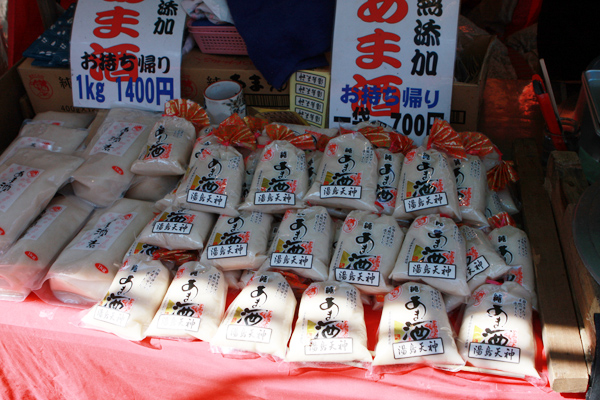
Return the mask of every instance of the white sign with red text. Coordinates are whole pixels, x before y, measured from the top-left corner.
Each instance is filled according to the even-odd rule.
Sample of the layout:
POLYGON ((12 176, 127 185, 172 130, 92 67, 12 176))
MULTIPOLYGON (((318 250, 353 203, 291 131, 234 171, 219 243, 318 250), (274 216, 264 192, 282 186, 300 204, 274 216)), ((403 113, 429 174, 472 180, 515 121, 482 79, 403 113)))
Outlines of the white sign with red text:
POLYGON ((456 46, 457 30, 460 1, 454 0, 337 0, 332 57, 329 127, 336 127, 342 124, 379 120, 421 144, 428 133, 436 117, 449 120, 456 46))
POLYGON ((74 105, 79 107, 108 108, 118 105, 155 111, 163 111, 165 102, 180 97, 180 73, 182 38, 186 15, 178 0, 79 0, 73 24, 70 51, 71 74, 74 105))

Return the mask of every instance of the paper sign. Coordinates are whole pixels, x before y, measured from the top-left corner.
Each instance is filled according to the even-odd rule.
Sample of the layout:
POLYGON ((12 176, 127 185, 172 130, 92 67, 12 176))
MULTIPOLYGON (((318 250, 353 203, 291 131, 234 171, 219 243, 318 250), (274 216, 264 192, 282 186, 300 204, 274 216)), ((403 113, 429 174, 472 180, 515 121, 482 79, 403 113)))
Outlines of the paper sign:
POLYGON ((460 2, 456 0, 421 1, 391 0, 382 1, 360 0, 338 0, 333 40, 329 127, 334 127, 344 123, 354 123, 377 120, 408 136, 419 145, 430 130, 435 118, 449 120, 452 89, 458 19, 460 2))
POLYGON ((180 73, 182 38, 186 14, 177 0, 78 0, 72 32, 70 57, 73 100, 74 105, 79 107, 108 108, 119 105, 162 112, 165 102, 175 98, 180 98, 180 73))

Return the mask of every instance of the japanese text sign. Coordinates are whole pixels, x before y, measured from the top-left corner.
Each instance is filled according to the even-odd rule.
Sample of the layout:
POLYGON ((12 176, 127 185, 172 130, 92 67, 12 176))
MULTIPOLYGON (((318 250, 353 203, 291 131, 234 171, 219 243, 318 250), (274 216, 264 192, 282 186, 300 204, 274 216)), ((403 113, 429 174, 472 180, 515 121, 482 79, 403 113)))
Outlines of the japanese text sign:
POLYGON ((165 101, 180 97, 180 73, 182 38, 186 15, 178 0, 79 0, 73 25, 70 57, 73 88, 73 102, 76 107, 108 108, 119 105, 157 111, 163 111, 165 101))
POLYGON ((338 0, 333 41, 329 127, 335 127, 342 123, 353 123, 376 120, 381 121, 413 139, 417 144, 421 144, 428 133, 436 117, 449 121, 459 8, 459 0, 338 0))

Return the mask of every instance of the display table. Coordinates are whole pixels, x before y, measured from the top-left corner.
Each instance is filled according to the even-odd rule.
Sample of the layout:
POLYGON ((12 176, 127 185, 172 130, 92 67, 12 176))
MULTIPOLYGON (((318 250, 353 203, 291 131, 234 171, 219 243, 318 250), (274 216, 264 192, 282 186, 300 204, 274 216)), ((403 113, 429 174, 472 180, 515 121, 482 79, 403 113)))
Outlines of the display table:
MULTIPOLYGON (((23 303, 0 302, 0 399, 100 399, 104 398, 137 399, 272 399, 361 399, 370 398, 451 399, 541 399, 584 398, 584 395, 562 395, 551 391, 548 385, 541 389, 521 380, 468 372, 450 373, 424 367, 402 375, 388 374, 377 380, 366 377, 365 371, 357 368, 342 370, 313 370, 300 373, 290 370, 288 364, 273 362, 262 358, 246 360, 228 359, 210 352, 209 343, 148 339, 140 344, 130 342, 109 334, 78 327, 77 323, 85 311, 45 304, 33 294, 23 303)), ((371 349, 381 313, 366 308, 371 349)))

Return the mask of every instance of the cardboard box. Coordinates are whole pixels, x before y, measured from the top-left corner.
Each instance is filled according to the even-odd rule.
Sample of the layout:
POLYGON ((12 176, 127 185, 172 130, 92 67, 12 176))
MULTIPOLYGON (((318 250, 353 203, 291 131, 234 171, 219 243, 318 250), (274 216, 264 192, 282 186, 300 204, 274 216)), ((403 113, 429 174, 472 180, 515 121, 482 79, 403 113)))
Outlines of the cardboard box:
POLYGON ((331 67, 306 70, 301 70, 294 73, 290 79, 290 109, 297 113, 311 125, 322 128, 326 128, 328 123, 329 95, 331 79, 331 67))
POLYGON ((93 112, 95 109, 75 107, 73 105, 70 68, 54 68, 38 67, 32 65, 33 59, 27 57, 18 67, 18 71, 32 106, 36 113, 47 111, 80 112, 93 112))
POLYGON ((194 49, 182 58, 181 84, 182 97, 194 100, 202 105, 204 101, 203 94, 205 89, 209 84, 219 80, 234 80, 240 82, 243 88, 246 105, 251 107, 284 108, 289 108, 289 87, 287 83, 283 88, 277 89, 270 85, 263 76, 256 68, 248 56, 218 55, 202 54, 198 49, 194 49))
MULTIPOLYGON (((289 108, 289 88, 287 84, 282 88, 276 89, 268 84, 266 80, 255 67, 248 56, 210 55, 201 53, 198 49, 194 49, 182 58, 181 79, 182 85, 181 89, 182 97, 191 99, 203 105, 204 101, 203 94, 204 90, 209 84, 218 80, 235 80, 241 83, 244 88, 244 97, 247 105, 252 106, 274 108, 289 108)), ((66 68, 55 68, 37 67, 32 65, 33 59, 27 58, 19 65, 18 71, 34 110, 37 113, 48 111, 91 112, 89 108, 73 107, 72 90, 70 70, 66 68)))
POLYGON ((491 35, 479 35, 473 41, 470 46, 464 49, 464 53, 463 60, 471 64, 467 67, 480 69, 479 71, 469 83, 457 82, 453 84, 450 121, 452 127, 459 132, 468 131, 478 131, 479 119, 479 110, 482 104, 484 89, 487 76, 490 53, 490 49, 495 37, 491 35))

